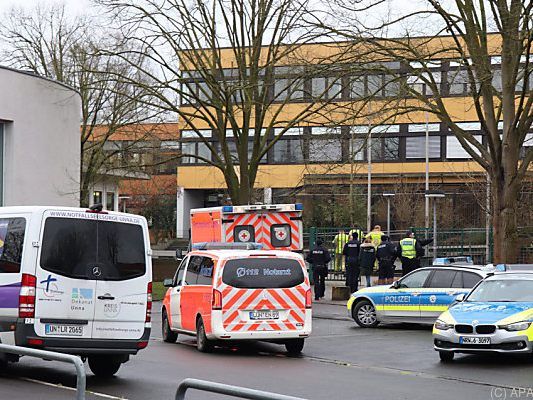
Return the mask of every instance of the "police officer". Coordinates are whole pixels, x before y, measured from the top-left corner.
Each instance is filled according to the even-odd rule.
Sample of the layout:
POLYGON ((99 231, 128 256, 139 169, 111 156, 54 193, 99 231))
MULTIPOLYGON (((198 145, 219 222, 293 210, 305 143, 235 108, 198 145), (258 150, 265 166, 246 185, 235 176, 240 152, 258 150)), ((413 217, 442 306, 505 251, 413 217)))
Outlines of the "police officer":
POLYGON ((359 269, 358 260, 360 247, 359 234, 357 231, 354 231, 349 242, 345 244, 343 251, 343 255, 345 256, 346 272, 346 284, 350 289, 351 293, 358 291, 359 269))
POLYGON ((420 259, 424 254, 424 249, 423 247, 433 242, 433 238, 427 239, 428 240, 420 239, 416 239, 413 231, 407 231, 406 237, 401 240, 399 249, 398 254, 400 257, 402 264, 402 275, 405 275, 414 270, 420 267, 420 259))
POLYGON ((379 264, 378 275, 378 284, 390 284, 393 282, 395 266, 394 263, 397 257, 398 250, 396 245, 390 241, 390 238, 386 235, 381 236, 382 243, 378 246, 376 256, 378 260, 379 264))
POLYGON ((325 291, 325 279, 328 273, 328 269, 327 266, 331 259, 331 256, 329 252, 323 245, 323 240, 319 237, 316 241, 316 245, 309 253, 306 259, 307 262, 313 266, 313 274, 315 297, 315 301, 318 301, 319 299, 324 297, 325 291))

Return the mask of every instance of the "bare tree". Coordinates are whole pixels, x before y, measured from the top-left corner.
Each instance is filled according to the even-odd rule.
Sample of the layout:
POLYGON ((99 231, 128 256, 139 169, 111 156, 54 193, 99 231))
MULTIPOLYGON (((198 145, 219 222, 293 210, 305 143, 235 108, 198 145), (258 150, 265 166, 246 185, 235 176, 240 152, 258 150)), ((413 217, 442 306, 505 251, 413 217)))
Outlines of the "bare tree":
MULTIPOLYGON (((494 231, 494 262, 514 262, 518 257, 517 211, 520 188, 531 170, 533 147, 522 149, 533 120, 531 88, 531 42, 533 38, 531 14, 533 3, 520 0, 495 0, 490 2, 466 0, 443 3, 433 0, 426 0, 428 8, 395 18, 389 17, 385 22, 371 28, 355 21, 352 27, 329 26, 321 21, 315 21, 315 25, 334 35, 352 40, 360 51, 360 56, 401 62, 404 70, 394 78, 401 84, 403 101, 395 104, 389 113, 399 115, 428 113, 447 125, 465 150, 490 175, 492 190, 492 223, 494 231), (463 95, 464 106, 480 121, 483 140, 456 123, 460 117, 454 114, 450 93, 463 95), (423 21, 428 15, 434 28, 432 36, 411 38, 407 31, 400 40, 391 38, 386 34, 392 27, 397 29, 408 20, 423 21), (451 63, 447 78, 451 85, 444 85, 432 68, 442 59, 451 63)), ((373 7, 382 7, 383 1, 373 2, 364 10, 350 1, 338 0, 330 3, 343 9, 346 16, 371 11, 373 7)))
MULTIPOLYGON (((319 94, 310 100, 306 98, 306 64, 311 56, 300 51, 313 37, 308 31, 300 28, 302 18, 308 4, 308 0, 141 0, 134 2, 119 0, 99 0, 115 12, 132 42, 150 56, 151 64, 158 70, 156 74, 149 73, 143 65, 136 65, 141 76, 148 74, 157 84, 151 86, 152 93, 163 105, 164 111, 179 116, 187 130, 192 130, 207 149, 207 154, 183 154, 203 161, 219 169, 223 175, 233 204, 247 203, 251 201, 260 163, 275 144, 288 130, 325 113, 332 100, 319 94)), ((322 94, 336 87, 332 80, 320 90, 322 94)))
MULTIPOLYGON (((141 169, 141 164, 134 165, 117 162, 118 156, 130 150, 143 151, 140 147, 151 146, 153 139, 151 132, 139 129, 132 133, 128 141, 121 141, 122 145, 110 143, 110 139, 125 128, 153 118, 156 114, 146 106, 147 92, 138 87, 131 86, 127 81, 134 76, 135 72, 124 59, 104 57, 98 54, 103 46, 114 51, 125 50, 122 46, 123 40, 103 33, 97 35, 93 26, 95 22, 83 16, 68 16, 64 5, 52 5, 50 6, 38 6, 31 10, 13 8, 0 23, 0 34, 7 46, 3 58, 14 67, 31 71, 42 76, 60 81, 77 89, 81 96, 82 103, 80 128, 81 152, 80 198, 83 206, 88 202, 90 186, 97 180, 98 176, 117 169, 141 169)), ((130 52, 131 62, 143 64, 144 54, 130 52)))

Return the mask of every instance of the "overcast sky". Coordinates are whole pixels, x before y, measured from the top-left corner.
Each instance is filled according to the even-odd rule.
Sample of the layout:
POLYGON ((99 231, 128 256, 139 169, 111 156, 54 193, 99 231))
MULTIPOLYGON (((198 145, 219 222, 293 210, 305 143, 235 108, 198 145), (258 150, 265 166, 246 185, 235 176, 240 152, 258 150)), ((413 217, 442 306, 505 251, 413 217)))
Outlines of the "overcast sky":
POLYGON ((69 9, 70 9, 74 12, 90 11, 90 4, 89 0, 65 0, 61 1, 55 0, 0 0, 0 14, 8 10, 13 6, 30 7, 34 6, 39 3, 63 3, 67 5, 69 9))

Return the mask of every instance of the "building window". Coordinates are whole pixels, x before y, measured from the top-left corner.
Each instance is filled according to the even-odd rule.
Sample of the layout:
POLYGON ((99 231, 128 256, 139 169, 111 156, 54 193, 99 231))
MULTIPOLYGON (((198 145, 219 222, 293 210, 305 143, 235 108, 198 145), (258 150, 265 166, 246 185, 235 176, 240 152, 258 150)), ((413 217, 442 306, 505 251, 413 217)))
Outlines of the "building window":
MULTIPOLYGON (((290 136, 299 136, 303 135, 303 127, 293 127, 288 129, 283 133, 283 137, 290 136)), ((280 135, 283 129, 284 128, 275 128, 274 131, 274 136, 276 137, 280 135)))
MULTIPOLYGON (((446 159, 470 159, 471 157, 469 153, 464 149, 458 139, 454 136, 447 136, 446 151, 446 159)), ((478 135, 474 136, 474 137, 480 144, 482 140, 482 136, 478 135)), ((477 150, 476 151, 477 154, 477 150)))
POLYGON ((304 159, 303 154, 303 147, 301 139, 291 139, 289 140, 280 140, 274 144, 273 149, 273 156, 274 162, 279 163, 294 163, 303 162, 304 159))
POLYGON ((463 95, 468 94, 469 90, 469 79, 467 70, 458 70, 454 71, 449 71, 448 73, 449 93, 452 95, 463 95))
POLYGON ((332 139, 311 139, 309 142, 309 161, 314 162, 337 162, 342 160, 342 151, 341 142, 340 138, 336 138, 332 139))
POLYGON ((196 161, 195 157, 191 156, 196 154, 195 149, 196 143, 192 142, 185 142, 181 143, 181 154, 183 155, 181 158, 181 163, 184 164, 188 164, 195 163, 196 161))
POLYGON ((102 204, 102 191, 94 191, 93 194, 93 204, 102 204))
POLYGON ((317 77, 311 79, 311 94, 314 99, 337 99, 341 97, 342 93, 342 87, 341 83, 340 78, 336 77, 317 77))
POLYGON ((354 139, 350 139, 350 153, 349 157, 354 161, 364 161, 365 157, 365 147, 366 139, 362 138, 352 138, 354 139))
POLYGON ((303 81, 299 80, 291 79, 276 79, 274 87, 274 93, 275 101, 298 100, 303 99, 303 81))
POLYGON ((108 210, 115 211, 115 193, 113 192, 107 192, 106 195, 106 209, 108 210))
POLYGON ((434 80, 435 85, 440 88, 442 72, 433 72, 429 73, 425 73, 421 73, 418 75, 409 76, 407 79, 407 83, 410 88, 414 91, 422 95, 427 96, 433 96, 433 91, 428 83, 433 82, 434 80))
POLYGON ((312 127, 311 134, 314 135, 337 135, 341 134, 341 127, 312 127))
MULTIPOLYGON (((425 152, 426 140, 426 136, 420 136, 416 137, 406 137, 406 159, 417 158, 425 158, 426 156, 425 152)), ((429 158, 440 158, 441 156, 440 146, 441 142, 440 136, 430 136, 428 139, 428 154, 429 158)))

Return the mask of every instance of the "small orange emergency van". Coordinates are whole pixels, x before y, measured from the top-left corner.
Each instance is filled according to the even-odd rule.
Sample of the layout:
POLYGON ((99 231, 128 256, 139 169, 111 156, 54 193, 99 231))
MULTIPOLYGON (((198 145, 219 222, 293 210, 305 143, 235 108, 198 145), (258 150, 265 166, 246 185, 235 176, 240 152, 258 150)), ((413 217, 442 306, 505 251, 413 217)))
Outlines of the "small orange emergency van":
POLYGON ((299 251, 303 251, 303 226, 302 219, 303 205, 299 204, 256 205, 224 206, 195 209, 190 210, 191 220, 191 245, 207 242, 261 243, 264 249, 269 249, 299 251))
POLYGON ((294 354, 300 353, 304 345, 304 339, 311 334, 312 325, 310 284, 304 260, 300 254, 287 251, 216 249, 233 246, 227 244, 220 243, 203 246, 204 250, 194 250, 188 253, 179 266, 173 279, 167 279, 164 283, 168 288, 162 306, 162 333, 165 342, 175 342, 179 333, 197 336, 197 349, 203 352, 211 351, 216 342, 236 340, 263 340, 284 344, 288 352, 294 354))

